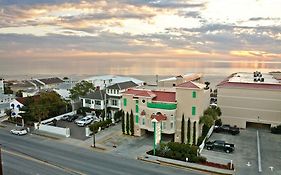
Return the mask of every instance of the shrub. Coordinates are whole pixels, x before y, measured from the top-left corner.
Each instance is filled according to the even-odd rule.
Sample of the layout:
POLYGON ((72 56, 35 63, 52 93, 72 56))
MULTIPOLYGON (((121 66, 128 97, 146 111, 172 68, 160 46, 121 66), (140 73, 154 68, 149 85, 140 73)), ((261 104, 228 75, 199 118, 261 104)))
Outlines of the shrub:
POLYGON ((276 134, 281 134, 281 125, 279 125, 275 127, 271 127, 271 133, 276 134))
POLYGON ((205 138, 205 136, 201 136, 198 138, 197 145, 198 146, 200 146, 205 138))
POLYGON ((219 119, 215 121, 215 125, 218 126, 222 126, 222 122, 221 119, 219 119))

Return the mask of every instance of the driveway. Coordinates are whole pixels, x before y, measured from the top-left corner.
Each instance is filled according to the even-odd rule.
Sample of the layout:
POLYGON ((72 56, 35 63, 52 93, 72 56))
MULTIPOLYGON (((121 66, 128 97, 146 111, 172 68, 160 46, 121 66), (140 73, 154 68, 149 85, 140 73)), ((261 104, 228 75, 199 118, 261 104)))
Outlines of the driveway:
POLYGON ((235 143, 235 152, 228 154, 223 152, 211 151, 204 149, 201 154, 206 157, 210 160, 214 160, 223 163, 233 161, 236 171, 236 175, 255 175, 259 174, 264 175, 280 175, 281 173, 280 167, 281 163, 281 136, 272 134, 267 130, 259 130, 260 145, 261 155, 261 162, 262 172, 259 173, 258 159, 257 140, 257 130, 250 128, 245 130, 240 130, 240 134, 235 136, 226 134, 217 133, 213 133, 209 140, 223 140, 229 143, 235 143), (269 167, 273 166, 273 172, 269 167))

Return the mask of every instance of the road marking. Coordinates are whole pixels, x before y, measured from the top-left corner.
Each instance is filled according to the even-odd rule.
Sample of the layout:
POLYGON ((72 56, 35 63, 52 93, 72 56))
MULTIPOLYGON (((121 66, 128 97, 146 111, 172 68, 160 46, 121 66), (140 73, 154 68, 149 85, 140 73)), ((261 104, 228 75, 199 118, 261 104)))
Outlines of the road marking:
POLYGON ((81 175, 86 175, 86 174, 69 168, 61 166, 62 165, 57 165, 50 163, 46 161, 41 160, 30 156, 19 153, 16 152, 3 149, 2 148, 2 152, 4 152, 8 154, 12 155, 28 160, 41 164, 61 170, 69 173, 81 175))
POLYGON ((261 163, 261 158, 260 147, 259 132, 257 129, 257 146, 258 160, 258 171, 261 172, 262 172, 261 163))
POLYGON ((249 168, 251 165, 251 163, 249 162, 246 164, 249 168))

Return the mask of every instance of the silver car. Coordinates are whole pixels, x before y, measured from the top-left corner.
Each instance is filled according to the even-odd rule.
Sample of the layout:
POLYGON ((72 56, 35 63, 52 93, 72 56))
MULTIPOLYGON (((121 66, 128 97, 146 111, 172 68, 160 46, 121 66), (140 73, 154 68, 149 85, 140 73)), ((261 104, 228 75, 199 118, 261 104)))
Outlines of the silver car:
POLYGON ((12 134, 19 135, 26 135, 27 133, 27 129, 23 128, 15 128, 17 129, 13 129, 10 131, 12 134))

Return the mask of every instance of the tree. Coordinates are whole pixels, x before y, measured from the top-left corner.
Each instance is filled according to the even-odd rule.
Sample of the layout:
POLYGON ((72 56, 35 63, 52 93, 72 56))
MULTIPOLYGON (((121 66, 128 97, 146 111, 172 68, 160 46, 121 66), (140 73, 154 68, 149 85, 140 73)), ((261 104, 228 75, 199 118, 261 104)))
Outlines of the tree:
POLYGON ((194 121, 193 126, 193 145, 196 145, 196 121, 194 121))
POLYGON ((100 125, 99 121, 98 123, 93 123, 95 124, 90 125, 89 129, 90 127, 90 129, 93 133, 93 147, 96 147, 95 142, 96 144, 95 139, 96 141, 95 136, 96 132, 97 133, 100 126, 100 125))
POLYGON ((125 117, 124 112, 123 110, 122 114, 121 118, 122 117, 121 121, 122 119, 122 131, 124 135, 125 133, 125 117))
POLYGON ((70 95, 72 107, 72 110, 74 110, 74 101, 78 99, 81 96, 83 96, 90 92, 90 91, 95 90, 95 88, 92 83, 82 80, 84 81, 80 81, 82 82, 76 84, 71 90, 70 88, 70 95))
POLYGON ((10 86, 4 86, 4 94, 13 94, 13 91, 12 91, 10 86))
POLYGON ((15 96, 18 97, 23 97, 23 95, 22 90, 20 90, 16 92, 15 96))
POLYGON ((203 124, 209 128, 214 124, 214 120, 212 116, 208 115, 202 115, 204 116, 200 117, 199 123, 202 124, 203 124))
POLYGON ((129 113, 127 111, 126 118, 126 130, 128 136, 129 134, 129 129, 130 131, 129 126, 129 113))
POLYGON ((187 143, 189 144, 190 143, 191 131, 190 132, 191 126, 191 122, 189 117, 187 125, 187 143))
POLYGON ((184 114, 182 115, 181 128, 181 143, 184 143, 184 125, 185 121, 184 118, 184 114))
POLYGON ((131 109, 130 118, 130 130, 132 137, 134 134, 134 116, 132 111, 131 109))

